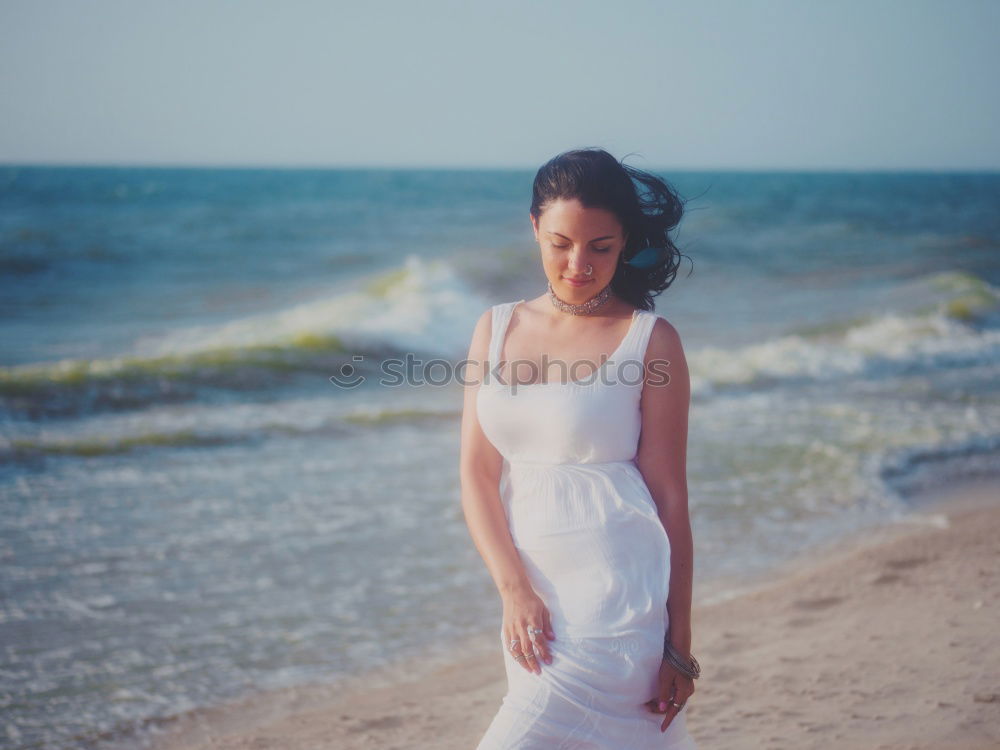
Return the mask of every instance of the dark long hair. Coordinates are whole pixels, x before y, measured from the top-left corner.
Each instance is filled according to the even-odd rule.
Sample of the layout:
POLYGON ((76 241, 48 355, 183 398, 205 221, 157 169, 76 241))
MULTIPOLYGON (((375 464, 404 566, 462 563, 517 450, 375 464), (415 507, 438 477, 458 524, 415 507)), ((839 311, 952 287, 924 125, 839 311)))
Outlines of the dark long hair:
POLYGON ((685 202, 669 184, 659 177, 623 164, 602 148, 593 147, 561 153, 544 164, 538 171, 534 179, 530 212, 536 221, 550 204, 560 199, 577 199, 584 207, 604 209, 616 215, 628 237, 611 283, 612 291, 639 309, 654 310, 653 298, 668 288, 674 280, 682 257, 688 257, 679 251, 669 234, 682 219, 685 202), (662 249, 659 260, 647 268, 638 268, 625 263, 642 250, 649 247, 662 249))

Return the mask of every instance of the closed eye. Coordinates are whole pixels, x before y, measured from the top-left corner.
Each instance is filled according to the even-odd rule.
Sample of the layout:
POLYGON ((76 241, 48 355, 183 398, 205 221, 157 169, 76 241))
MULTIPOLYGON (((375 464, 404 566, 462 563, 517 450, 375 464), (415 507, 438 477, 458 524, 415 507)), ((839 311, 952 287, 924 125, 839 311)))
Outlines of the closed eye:
MULTIPOLYGON (((598 252, 605 253, 612 249, 609 247, 604 247, 602 248, 593 248, 598 252)), ((560 249, 565 249, 569 246, 563 245, 552 244, 552 247, 560 249)))

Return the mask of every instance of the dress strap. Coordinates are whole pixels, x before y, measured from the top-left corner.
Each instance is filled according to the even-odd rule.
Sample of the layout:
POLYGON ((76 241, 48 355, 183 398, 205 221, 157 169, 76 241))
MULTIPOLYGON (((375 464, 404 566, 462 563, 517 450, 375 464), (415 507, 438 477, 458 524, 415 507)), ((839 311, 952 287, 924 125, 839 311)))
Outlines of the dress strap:
POLYGON ((499 362, 502 345, 514 306, 519 302, 513 302, 499 303, 492 306, 491 311, 492 324, 491 329, 491 336, 488 355, 489 365, 492 369, 499 362))
POLYGON ((640 363, 644 362, 651 334, 656 322, 660 316, 653 312, 639 309, 636 313, 637 318, 629 335, 629 340, 622 353, 622 361, 634 361, 640 363))

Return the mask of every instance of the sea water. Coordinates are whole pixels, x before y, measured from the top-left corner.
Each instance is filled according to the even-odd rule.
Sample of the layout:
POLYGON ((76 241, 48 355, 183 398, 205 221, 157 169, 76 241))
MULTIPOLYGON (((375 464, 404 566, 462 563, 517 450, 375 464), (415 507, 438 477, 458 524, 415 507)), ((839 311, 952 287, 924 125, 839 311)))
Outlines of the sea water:
MULTIPOLYGON (((462 390, 451 369, 466 355, 474 321, 490 304, 544 294, 545 282, 528 217, 532 171, 161 169, 4 167, 0 176, 0 742, 10 748, 95 748, 163 718, 258 691, 325 681, 419 653, 444 652, 457 637, 496 629, 498 596, 464 526, 458 472, 462 390), (409 355, 437 384, 385 383, 383 364, 409 355), (365 381, 348 389, 330 381, 345 374, 365 381)), ((1000 468, 1000 176, 993 174, 661 173, 689 201, 675 242, 687 256, 656 310, 681 333, 692 378, 688 471, 697 594, 715 580, 761 571, 823 543, 905 514, 912 493, 1000 468)))

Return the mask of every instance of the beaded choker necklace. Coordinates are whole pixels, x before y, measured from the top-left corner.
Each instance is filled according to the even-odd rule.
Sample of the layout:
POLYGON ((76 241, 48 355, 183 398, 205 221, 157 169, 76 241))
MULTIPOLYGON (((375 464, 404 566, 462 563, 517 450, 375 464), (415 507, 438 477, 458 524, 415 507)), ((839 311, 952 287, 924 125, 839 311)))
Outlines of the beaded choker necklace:
POLYGON ((605 303, 609 298, 611 294, 610 283, 594 296, 585 302, 580 304, 573 304, 565 302, 557 297, 550 281, 548 284, 548 291, 549 299, 556 308, 564 312, 576 315, 583 315, 588 314, 595 310, 605 303))

